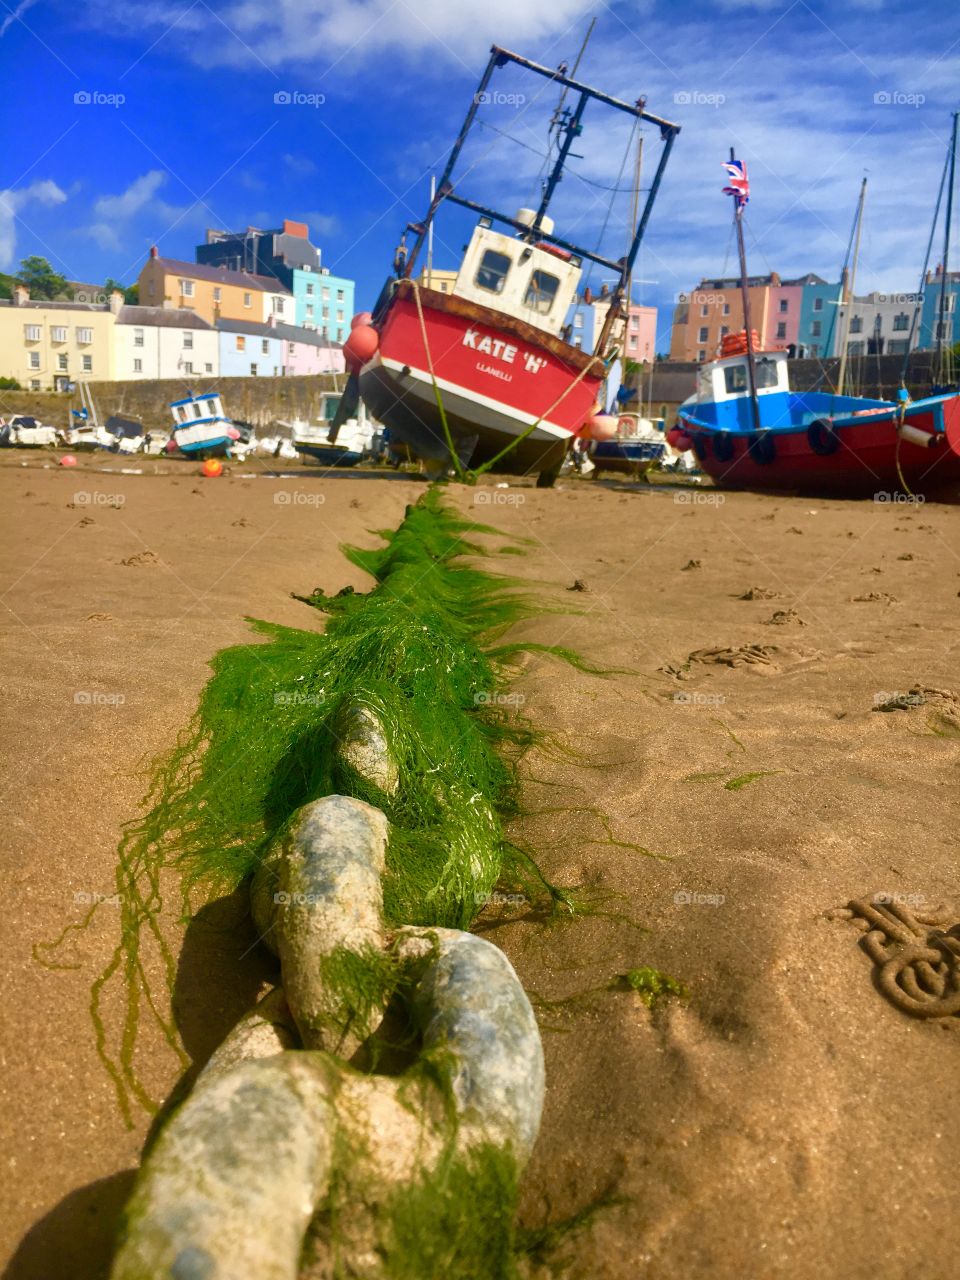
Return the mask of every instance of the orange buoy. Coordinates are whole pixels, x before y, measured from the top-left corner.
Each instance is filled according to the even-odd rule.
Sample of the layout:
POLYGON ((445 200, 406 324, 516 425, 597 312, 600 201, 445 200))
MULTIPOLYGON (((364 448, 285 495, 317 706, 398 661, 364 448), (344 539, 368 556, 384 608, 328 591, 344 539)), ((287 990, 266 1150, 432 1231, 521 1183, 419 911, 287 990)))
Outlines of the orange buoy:
POLYGON ((351 321, 351 329, 355 328, 359 325, 370 325, 372 320, 372 313, 369 311, 364 311, 355 314, 351 321))
POLYGON ((67 454, 60 458, 60 465, 66 467, 72 467, 77 465, 77 458, 71 454, 67 454))
POLYGON ((223 471, 223 465, 219 458, 207 458, 202 465, 202 474, 206 477, 212 478, 219 477, 223 471))
POLYGON ((614 438, 617 434, 619 419, 613 415, 600 413, 594 415, 588 420, 586 434, 595 441, 605 441, 614 438))
POLYGON ((357 372, 377 351, 379 344, 379 332, 369 324, 358 323, 351 330, 343 346, 343 353, 346 366, 352 372, 357 372))

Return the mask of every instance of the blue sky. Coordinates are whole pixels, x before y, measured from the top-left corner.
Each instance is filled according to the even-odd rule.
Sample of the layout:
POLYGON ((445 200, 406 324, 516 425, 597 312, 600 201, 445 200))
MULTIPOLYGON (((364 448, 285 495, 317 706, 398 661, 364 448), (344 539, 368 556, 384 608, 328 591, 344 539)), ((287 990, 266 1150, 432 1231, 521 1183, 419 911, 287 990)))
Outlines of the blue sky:
MULTIPOLYGON (((936 0, 848 0, 843 6, 802 0, 715 0, 709 5, 638 0, 601 4, 567 0, 266 0, 148 0, 136 5, 115 0, 0 0, 0 65, 4 67, 3 148, 0 157, 0 269, 10 270, 26 254, 41 253, 72 279, 134 281, 151 243, 168 256, 191 258, 207 227, 275 226, 284 216, 306 220, 328 267, 358 280, 358 304, 373 303, 404 222, 424 212, 430 174, 441 167, 493 41, 551 66, 574 59, 591 17, 598 19, 580 70, 581 77, 624 99, 645 95, 650 110, 682 125, 637 271, 636 299, 661 307, 659 349, 667 349, 671 303, 701 277, 735 270, 721 164, 732 144, 749 166, 748 250, 751 270, 838 277, 862 174, 869 183, 859 290, 915 288, 949 133, 949 112, 960 105, 960 5, 936 0)), ((555 90, 505 72, 465 161, 465 192, 510 212, 534 198, 555 90)), ((618 257, 626 237, 628 195, 613 193, 630 138, 628 122, 591 107, 576 160, 555 201, 559 233, 618 257)), ((454 213, 439 224, 435 265, 455 265, 468 225, 454 213)), ((652 174, 660 142, 654 130, 645 134, 644 175, 652 174)))

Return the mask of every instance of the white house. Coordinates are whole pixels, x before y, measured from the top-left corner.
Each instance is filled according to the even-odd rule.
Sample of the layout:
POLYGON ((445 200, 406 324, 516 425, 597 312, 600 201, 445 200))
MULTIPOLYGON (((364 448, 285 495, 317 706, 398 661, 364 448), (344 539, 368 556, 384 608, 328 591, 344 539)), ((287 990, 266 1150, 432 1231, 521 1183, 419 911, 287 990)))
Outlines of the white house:
POLYGON ((173 308, 124 305, 117 314, 114 332, 114 379, 121 380, 182 378, 189 375, 220 376, 219 345, 217 330, 193 311, 173 308))

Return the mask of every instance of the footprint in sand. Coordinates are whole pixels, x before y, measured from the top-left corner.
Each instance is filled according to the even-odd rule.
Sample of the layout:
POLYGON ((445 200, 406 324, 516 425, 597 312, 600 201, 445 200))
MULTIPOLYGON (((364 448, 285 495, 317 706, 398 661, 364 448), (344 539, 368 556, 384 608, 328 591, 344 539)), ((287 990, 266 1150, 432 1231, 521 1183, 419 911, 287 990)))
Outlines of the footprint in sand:
POLYGON ((783 594, 774 590, 761 587, 751 587, 742 594, 735 597, 740 600, 746 601, 784 599, 783 594))
POLYGON ((797 612, 791 608, 784 610, 777 610, 769 619, 765 620, 765 625, 790 625, 805 626, 806 624, 797 612))
POLYGON ((106 621, 114 619, 112 614, 106 613, 91 613, 90 615, 86 615, 85 620, 90 621, 106 621))
POLYGON ((698 559, 690 559, 686 565, 682 566, 681 571, 687 571, 701 568, 701 561, 698 559))
POLYGON ((886 592, 871 591, 865 594, 850 598, 852 602, 884 602, 888 604, 899 603, 898 599, 892 595, 886 592))
POLYGON ((156 554, 149 550, 146 550, 121 561, 121 565, 128 567, 135 567, 147 565, 159 565, 160 559, 156 554))

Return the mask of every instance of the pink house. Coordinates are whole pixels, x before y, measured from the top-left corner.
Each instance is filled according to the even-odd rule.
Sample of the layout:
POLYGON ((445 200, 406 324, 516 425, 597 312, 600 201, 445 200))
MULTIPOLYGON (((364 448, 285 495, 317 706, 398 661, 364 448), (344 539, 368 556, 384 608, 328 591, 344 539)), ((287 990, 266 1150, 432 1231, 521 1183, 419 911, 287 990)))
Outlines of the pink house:
POLYGON ((285 376, 300 376, 327 373, 344 373, 345 365, 342 348, 314 330, 277 323, 274 328, 283 345, 283 372, 285 376))
POLYGON ((656 352, 657 308, 631 303, 628 311, 624 355, 627 360, 639 362, 653 362, 656 352))
POLYGON ((768 292, 765 329, 761 336, 762 346, 766 349, 785 349, 798 344, 803 288, 802 284, 788 281, 781 283, 772 283, 768 292))

